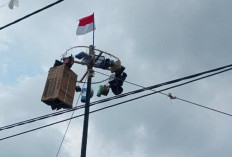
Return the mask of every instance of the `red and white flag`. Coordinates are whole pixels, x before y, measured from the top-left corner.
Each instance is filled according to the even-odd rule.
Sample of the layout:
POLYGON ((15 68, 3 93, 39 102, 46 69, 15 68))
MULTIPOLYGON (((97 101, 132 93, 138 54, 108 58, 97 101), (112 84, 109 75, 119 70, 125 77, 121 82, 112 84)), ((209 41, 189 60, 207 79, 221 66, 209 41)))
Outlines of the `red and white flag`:
POLYGON ((90 15, 86 17, 84 17, 79 20, 79 24, 76 32, 77 35, 83 35, 92 31, 96 29, 95 27, 94 20, 94 14, 90 15))

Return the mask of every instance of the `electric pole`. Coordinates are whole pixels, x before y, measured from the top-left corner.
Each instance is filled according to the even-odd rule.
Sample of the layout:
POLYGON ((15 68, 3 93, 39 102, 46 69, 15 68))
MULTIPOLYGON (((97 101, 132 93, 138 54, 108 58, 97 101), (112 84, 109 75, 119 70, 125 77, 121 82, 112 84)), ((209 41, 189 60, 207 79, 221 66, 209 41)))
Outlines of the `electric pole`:
MULTIPOLYGON (((86 157, 87 140, 88 133, 88 129, 89 113, 90 98, 91 92, 91 87, 92 71, 92 60, 88 67, 87 70, 88 73, 87 74, 88 79, 87 80, 87 89, 86 96, 85 111, 84 120, 83 129, 82 140, 81 153, 81 157, 86 157)), ((94 52, 94 50, 93 52, 94 47, 95 46, 91 45, 89 47, 89 55, 92 56, 93 56, 94 52)), ((91 59, 93 60, 94 58, 91 59)))

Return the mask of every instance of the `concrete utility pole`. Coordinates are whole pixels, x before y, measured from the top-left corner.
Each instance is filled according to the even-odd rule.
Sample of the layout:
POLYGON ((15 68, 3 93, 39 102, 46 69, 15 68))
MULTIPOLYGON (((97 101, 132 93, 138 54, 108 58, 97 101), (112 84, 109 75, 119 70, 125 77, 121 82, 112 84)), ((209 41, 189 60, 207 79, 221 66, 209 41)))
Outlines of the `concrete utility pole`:
MULTIPOLYGON (((85 109, 84 122, 83 127, 82 142, 81 153, 81 157, 86 157, 87 140, 88 133, 88 129, 89 113, 90 98, 91 92, 91 87, 92 71, 92 60, 90 64, 90 66, 89 64, 87 71, 88 71, 87 78, 88 76, 87 83, 87 89, 86 98, 85 109)), ((91 45, 89 47, 89 54, 90 56, 94 56, 94 50, 93 52, 94 47, 95 46, 91 45)), ((93 57, 92 59, 94 59, 93 57)))

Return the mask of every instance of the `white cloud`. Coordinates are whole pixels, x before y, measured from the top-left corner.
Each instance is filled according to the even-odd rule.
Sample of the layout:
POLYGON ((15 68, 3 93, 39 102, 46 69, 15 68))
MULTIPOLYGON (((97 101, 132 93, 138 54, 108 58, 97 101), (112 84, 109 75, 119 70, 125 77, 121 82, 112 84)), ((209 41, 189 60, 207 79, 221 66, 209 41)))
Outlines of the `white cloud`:
POLYGON ((1 72, 4 74, 7 73, 8 65, 6 64, 2 64, 0 68, 1 68, 1 72))
MULTIPOLYGON (((145 86, 184 76, 217 67, 231 62, 231 22, 230 18, 231 12, 231 2, 224 0, 219 1, 181 0, 173 1, 169 0, 163 1, 148 0, 144 1, 109 1, 101 0, 96 2, 89 0, 80 2, 72 0, 63 2, 47 10, 0 31, 0 48, 1 52, 0 77, 0 122, 1 126, 52 112, 50 107, 40 101, 48 70, 64 51, 75 45, 88 45, 92 43, 92 34, 78 37, 75 34, 79 18, 94 12, 96 17, 95 43, 98 48, 114 54, 121 59, 128 75, 128 80, 145 86)), ((231 157, 230 148, 232 144, 229 138, 231 130, 231 118, 175 100, 171 104, 169 99, 159 94, 91 115, 87 152, 88 156, 114 157, 118 156, 145 157, 162 156, 197 156, 201 157, 208 156, 220 156, 231 157)), ((55 126, 0 142, 1 149, 0 156, 8 157, 23 156, 55 156, 67 123, 55 126)), ((171 90, 174 95, 204 104, 231 113, 230 96, 231 90, 229 85, 232 78, 229 72, 227 74, 216 76, 209 79, 171 90)), ((80 150, 83 119, 73 120, 62 148, 60 156, 72 157, 80 155, 80 150)), ((0 9, 0 25, 2 26, 39 8, 51 2, 39 1, 20 1, 20 7, 13 10, 5 9, 0 9)), ((10 130, 0 133, 0 137, 69 117, 69 115, 63 115, 23 127, 10 130)), ((80 78, 85 68, 78 66, 73 66, 80 78)), ((124 83, 125 92, 138 88, 124 83)), ((102 76, 97 75, 93 80, 101 80, 102 76)), ((95 106, 96 108, 111 104, 106 103, 95 106)), ((94 85, 96 90, 99 85, 94 85)), ((84 111, 80 110, 77 114, 84 111)))

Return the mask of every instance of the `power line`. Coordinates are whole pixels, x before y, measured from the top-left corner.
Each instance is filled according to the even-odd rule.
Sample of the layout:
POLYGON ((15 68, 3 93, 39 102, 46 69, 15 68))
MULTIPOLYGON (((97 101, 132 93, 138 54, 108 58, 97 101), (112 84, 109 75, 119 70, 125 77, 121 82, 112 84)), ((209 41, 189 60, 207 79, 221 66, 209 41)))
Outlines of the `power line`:
MULTIPOLYGON (((107 102, 116 99, 128 96, 129 95, 136 94, 144 91, 153 89, 166 85, 178 82, 178 81, 175 80, 181 80, 182 82, 182 78, 179 79, 178 79, 170 81, 155 85, 140 89, 129 92, 115 96, 104 99, 97 101, 91 103, 91 105, 95 105, 97 104, 107 102)), ((27 120, 20 122, 5 126, 0 128, 0 131, 12 128, 18 126, 33 122, 44 119, 55 116, 63 114, 69 112, 79 109, 83 108, 84 106, 85 105, 80 105, 82 106, 75 107, 71 109, 67 110, 65 110, 50 114, 42 116, 27 120)), ((232 68, 230 68, 219 72, 204 76, 205 77, 200 77, 200 78, 189 81, 182 84, 181 85, 183 85, 200 80, 205 78, 210 77, 214 75, 217 75, 224 72, 231 70, 232 68)), ((182 77, 184 78, 188 78, 189 76, 186 77, 182 77)), ((174 87, 178 87, 179 85, 178 85, 174 87)), ((217 69, 221 69, 222 67, 221 68, 217 68, 217 69)), ((194 76, 195 75, 190 75, 190 76, 194 76)), ((203 72, 204 74, 206 73, 204 72, 203 72)), ((223 66, 226 67, 228 66, 223 66)), ((198 75, 200 74, 199 72, 198 75)), ((231 64, 230 66, 232 66, 231 64)), ((214 68, 213 70, 215 70, 214 68)), ((210 71, 212 71, 211 69, 210 71)), ((196 75, 198 74, 194 74, 196 75)))
MULTIPOLYGON (((223 114, 228 116, 232 116, 232 114, 227 113, 219 110, 215 109, 202 105, 199 104, 182 98, 176 96, 174 97, 168 94, 164 93, 163 94, 161 90, 159 93, 169 97, 172 99, 176 99, 187 103, 192 104, 196 106, 204 108, 210 110, 223 114)), ((138 85, 138 84, 127 81, 124 82, 140 87, 145 88, 144 86, 138 85)), ((97 73, 107 76, 110 76, 103 73, 99 72, 98 72, 97 73)), ((155 90, 151 89, 151 91, 157 92, 155 90)), ((231 69, 228 69, 225 71, 229 70, 231 69)), ((222 72, 224 72, 223 70, 222 72)))
MULTIPOLYGON (((116 106, 129 102, 146 97, 158 93, 174 88, 185 85, 186 84, 199 80, 210 76, 208 75, 194 80, 189 81, 176 85, 170 87, 157 91, 147 94, 142 95, 135 98, 129 99, 125 101, 104 107, 95 110, 90 112, 91 113, 97 112, 102 110, 116 106)), ((79 114, 81 115, 75 116, 71 118, 66 119, 52 123, 39 127, 29 130, 22 132, 9 136, 5 137, 0 139, 0 141, 4 140, 17 136, 31 132, 47 127, 60 123, 67 121, 71 119, 74 119, 85 115, 83 114, 79 114)), ((204 106, 205 109, 210 109, 219 113, 226 113, 221 111, 215 109, 204 106)), ((217 73, 217 74, 222 73, 227 71, 232 70, 232 68, 218 72, 217 73)), ((232 117, 232 114, 227 113, 225 115, 232 117)), ((216 75, 216 73, 212 74, 211 75, 211 76, 216 75)), ((95 104, 91 104, 90 106, 97 105, 95 104)), ((204 105, 197 105, 199 106, 203 106, 204 105)))
MULTIPOLYGON (((177 96, 173 97, 172 95, 172 97, 169 95, 165 93, 159 92, 159 93, 169 97, 172 99, 176 99, 190 104, 200 107, 210 110, 216 112, 229 116, 232 116, 232 114, 227 113, 216 109, 205 106, 191 101, 178 97, 177 96)), ((126 82, 128 83, 139 87, 143 87, 144 88, 143 86, 137 84, 127 81, 126 82)), ((150 90, 153 91, 155 90, 150 90)))
MULTIPOLYGON (((84 114, 79 114, 81 115, 75 116, 71 118, 66 119, 52 123, 50 123, 50 124, 39 127, 29 130, 22 132, 9 136, 5 137, 0 139, 0 141, 8 139, 14 137, 25 134, 31 132, 47 127, 57 124, 73 119, 78 118, 82 116, 84 116, 84 114)), ((138 99, 143 97, 148 96, 147 94, 145 95, 131 99, 129 99, 129 100, 118 103, 111 105, 98 109, 97 109, 93 111, 89 112, 89 114, 92 113, 96 112, 109 108, 122 104, 128 102, 138 99)), ((92 106, 94 105, 89 105, 92 106)))
POLYGON ((217 113, 223 114, 228 116, 232 116, 232 114, 227 113, 216 109, 205 106, 191 101, 183 99, 183 98, 176 97, 176 99, 177 99, 184 102, 194 105, 200 107, 210 110, 214 111, 215 112, 219 112, 217 113))
POLYGON ((0 128, 0 131, 12 128, 18 126, 34 122, 36 121, 45 119, 51 117, 60 115, 64 113, 70 112, 78 109, 82 109, 84 106, 85 105, 81 105, 79 106, 72 108, 74 109, 69 109, 61 111, 60 111, 53 113, 38 117, 23 121, 9 125, 5 126, 0 128))
MULTIPOLYGON (((225 112, 221 111, 220 111, 216 109, 211 108, 206 106, 201 105, 197 103, 184 99, 176 96, 174 97, 170 95, 165 93, 159 92, 159 93, 169 97, 172 99, 176 99, 181 101, 195 105, 199 107, 200 107, 214 111, 219 113, 231 116, 232 115, 225 112)), ((124 82, 140 87, 145 88, 144 86, 138 85, 138 84, 127 81, 124 82)), ((97 72, 98 73, 106 76, 110 76, 109 75, 99 72, 97 72)), ((150 90, 155 92, 155 90, 152 89, 150 90)))
POLYGON ((31 13, 27 15, 12 22, 4 26, 0 27, 0 30, 4 29, 8 27, 21 21, 29 17, 45 10, 65 0, 59 0, 55 2, 46 6, 31 13))

